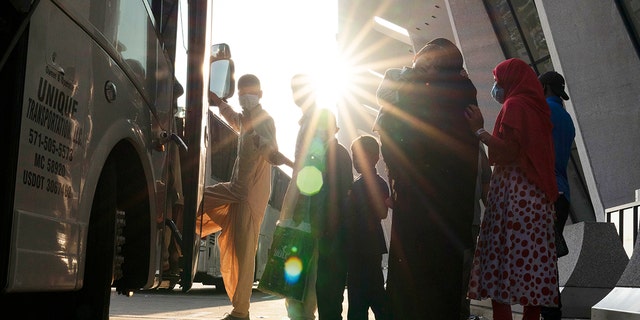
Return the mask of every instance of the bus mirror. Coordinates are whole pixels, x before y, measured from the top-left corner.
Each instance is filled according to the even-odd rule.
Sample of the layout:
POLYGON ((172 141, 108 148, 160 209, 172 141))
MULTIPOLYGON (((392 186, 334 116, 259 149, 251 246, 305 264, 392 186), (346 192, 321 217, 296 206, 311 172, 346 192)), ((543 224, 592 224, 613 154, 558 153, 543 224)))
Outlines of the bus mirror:
POLYGON ((211 54, 210 61, 212 62, 218 60, 227 60, 231 59, 231 56, 229 44, 221 43, 220 44, 216 44, 212 45, 211 50, 211 54))
MULTIPOLYGON (((215 94, 222 99, 225 100, 233 96, 234 92, 235 82, 233 72, 234 74, 234 65, 232 59, 226 59, 224 60, 215 60, 211 62, 210 67, 209 91, 215 94)), ((208 103, 212 104, 211 101, 208 103)))

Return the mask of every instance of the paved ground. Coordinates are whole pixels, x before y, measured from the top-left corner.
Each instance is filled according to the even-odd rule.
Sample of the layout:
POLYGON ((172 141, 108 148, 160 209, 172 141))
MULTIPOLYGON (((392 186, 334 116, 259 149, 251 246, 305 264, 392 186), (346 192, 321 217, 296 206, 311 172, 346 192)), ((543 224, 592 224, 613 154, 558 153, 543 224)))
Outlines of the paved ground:
MULTIPOLYGON (((119 296, 112 290, 110 313, 110 320, 129 320, 152 319, 162 320, 166 319, 179 320, 219 319, 232 309, 227 294, 216 291, 214 286, 206 286, 196 283, 190 291, 184 294, 178 287, 172 291, 153 291, 137 292, 131 297, 119 296)), ((251 320, 287 320, 284 303, 284 299, 263 293, 255 288, 252 295, 250 314, 251 320)), ((345 293, 343 318, 346 319, 347 298, 345 293)), ((370 320, 375 318, 370 312, 370 320)))
MULTIPOLYGON (((228 298, 225 293, 217 291, 214 286, 206 286, 195 282, 193 288, 185 293, 178 288, 172 291, 162 290, 137 292, 131 297, 119 296, 112 290, 110 313, 110 320, 139 320, 144 319, 169 320, 209 320, 221 318, 232 309, 228 298)), ((288 320, 284 304, 284 299, 264 293, 254 288, 251 303, 250 316, 252 320, 288 320)), ((492 320, 490 308, 482 308, 483 303, 475 303, 471 311, 482 316, 480 320, 492 320)), ((347 299, 345 290, 345 297, 343 305, 343 319, 346 319, 347 299)), ((514 320, 522 320, 521 314, 514 313, 514 320)), ((376 319, 371 311, 368 319, 376 319)))

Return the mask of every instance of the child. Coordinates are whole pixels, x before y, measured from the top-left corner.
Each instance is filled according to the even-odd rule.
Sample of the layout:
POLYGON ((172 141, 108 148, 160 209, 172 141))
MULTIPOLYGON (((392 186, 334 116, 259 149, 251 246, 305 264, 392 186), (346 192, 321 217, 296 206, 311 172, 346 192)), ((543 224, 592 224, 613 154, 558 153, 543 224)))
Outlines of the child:
POLYGON ((384 277, 382 271, 382 254, 388 253, 384 234, 382 229, 381 220, 386 218, 388 213, 387 201, 389 197, 389 188, 387 183, 377 172, 375 166, 379 159, 379 144, 373 136, 364 135, 355 139, 351 146, 354 168, 360 174, 353 183, 349 198, 350 209, 347 224, 346 240, 348 253, 348 275, 347 279, 348 295, 348 320, 368 319, 368 309, 371 308, 377 320, 388 319, 388 312, 385 301, 384 277))

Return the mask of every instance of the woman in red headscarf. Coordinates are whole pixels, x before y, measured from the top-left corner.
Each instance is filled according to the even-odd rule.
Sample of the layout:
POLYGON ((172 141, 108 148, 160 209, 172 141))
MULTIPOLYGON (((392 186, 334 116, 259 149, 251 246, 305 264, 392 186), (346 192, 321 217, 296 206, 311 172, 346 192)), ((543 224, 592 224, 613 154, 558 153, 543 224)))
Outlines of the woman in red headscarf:
POLYGON ((542 88, 533 70, 521 59, 509 59, 498 64, 493 71, 495 82, 491 93, 495 100, 502 104, 492 135, 483 129, 483 117, 478 107, 472 104, 467 110, 467 118, 471 129, 489 149, 489 161, 494 167, 491 179, 486 208, 474 258, 468 295, 470 299, 492 299, 493 319, 511 319, 511 304, 521 304, 524 308, 523 320, 540 318, 540 306, 554 306, 558 304, 556 263, 553 222, 554 218, 553 204, 558 194, 554 172, 554 158, 550 112, 545 100, 542 88))

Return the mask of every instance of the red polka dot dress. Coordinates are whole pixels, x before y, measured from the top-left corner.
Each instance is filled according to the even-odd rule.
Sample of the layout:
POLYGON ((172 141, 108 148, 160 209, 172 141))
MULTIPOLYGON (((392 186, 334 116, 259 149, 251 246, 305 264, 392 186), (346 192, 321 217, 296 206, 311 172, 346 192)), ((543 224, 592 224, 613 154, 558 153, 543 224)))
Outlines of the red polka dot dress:
POLYGON ((558 301, 556 267, 556 260, 553 225, 553 204, 547 201, 543 192, 526 178, 520 167, 515 165, 501 166, 497 165, 493 172, 487 201, 488 205, 483 219, 473 262, 468 295, 470 299, 480 300, 489 298, 505 304, 519 304, 525 306, 556 306, 558 301))

